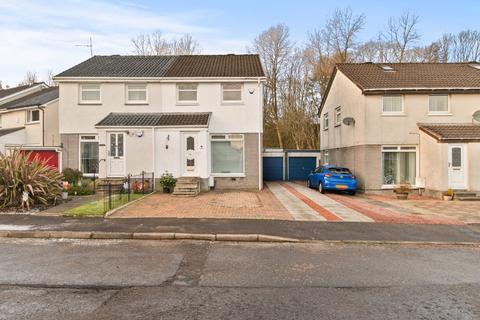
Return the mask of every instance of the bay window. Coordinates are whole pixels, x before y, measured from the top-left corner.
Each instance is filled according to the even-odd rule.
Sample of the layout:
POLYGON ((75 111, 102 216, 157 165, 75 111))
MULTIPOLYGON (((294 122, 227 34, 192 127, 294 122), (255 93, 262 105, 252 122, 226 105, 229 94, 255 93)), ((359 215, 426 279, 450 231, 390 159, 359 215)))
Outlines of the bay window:
POLYGON ((99 150, 98 136, 92 135, 87 136, 83 134, 80 138, 80 171, 85 175, 90 175, 98 172, 99 150))
POLYGON ((415 185, 417 165, 416 148, 415 146, 384 146, 382 149, 382 178, 384 186, 391 186, 401 184, 408 184, 415 185))
POLYGON ((243 175, 245 170, 244 169, 244 134, 226 134, 224 135, 211 135, 211 168, 212 174, 223 175, 243 175))
POLYGON ((80 103, 87 104, 97 104, 101 102, 101 99, 100 84, 81 84, 80 87, 80 103))
POLYGON ((146 103, 147 101, 147 85, 145 84, 127 84, 126 87, 126 99, 127 103, 135 104, 136 103, 146 103))

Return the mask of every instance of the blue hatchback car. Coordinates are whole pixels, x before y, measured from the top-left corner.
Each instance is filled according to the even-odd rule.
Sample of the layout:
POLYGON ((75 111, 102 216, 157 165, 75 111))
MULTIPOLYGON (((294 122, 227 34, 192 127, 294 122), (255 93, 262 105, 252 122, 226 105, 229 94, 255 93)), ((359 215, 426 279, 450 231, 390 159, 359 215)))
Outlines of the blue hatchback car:
POLYGON ((331 165, 325 165, 315 169, 315 170, 308 175, 307 184, 309 188, 313 188, 318 189, 321 193, 325 193, 326 190, 331 190, 344 191, 354 195, 357 190, 357 182, 356 178, 348 168, 331 165))

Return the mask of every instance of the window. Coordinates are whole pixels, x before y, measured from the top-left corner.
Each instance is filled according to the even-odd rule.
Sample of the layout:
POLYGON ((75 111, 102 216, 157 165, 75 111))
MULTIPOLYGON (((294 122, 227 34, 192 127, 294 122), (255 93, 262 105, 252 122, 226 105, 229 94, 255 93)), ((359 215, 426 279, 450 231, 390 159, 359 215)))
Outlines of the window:
POLYGON ((181 84, 177 85, 177 92, 178 90, 177 98, 178 102, 183 103, 196 103, 197 101, 197 84, 181 84))
POLYGON ((340 126, 341 124, 342 119, 341 114, 341 108, 340 106, 335 109, 335 126, 340 126))
POLYGON ((438 113, 442 114, 448 113, 448 95, 430 95, 429 98, 429 113, 438 114, 438 113))
POLYGON ((83 103, 100 103, 101 99, 100 86, 100 84, 84 84, 80 85, 80 102, 83 103))
POLYGON ((84 175, 88 175, 98 173, 99 149, 99 145, 97 136, 91 135, 93 136, 80 136, 80 169, 84 175))
POLYGON ((329 126, 329 124, 328 113, 325 113, 324 116, 323 120, 323 124, 324 130, 328 130, 329 126))
POLYGON ((242 84, 238 83, 233 83, 231 84, 223 84, 222 87, 222 101, 225 102, 241 102, 242 100, 242 84))
POLYGON ((211 135, 211 158, 212 168, 211 170, 213 174, 221 175, 244 174, 244 136, 241 134, 231 134, 227 135, 211 135))
POLYGON ((40 110, 36 109, 38 110, 31 109, 33 110, 27 110, 27 123, 35 123, 40 121, 40 110))
POLYGON ((325 151, 323 155, 323 164, 325 165, 329 164, 329 152, 327 151, 325 151))
POLYGON ((383 113, 386 114, 399 114, 403 113, 403 100, 402 96, 398 95, 399 96, 384 96, 383 99, 383 113))
POLYGON ((147 85, 145 84, 127 84, 126 87, 126 99, 127 103, 146 103, 147 101, 147 85))
POLYGON ((404 183, 415 185, 416 171, 416 147, 412 146, 411 147, 390 146, 382 148, 383 185, 385 186, 396 185, 404 183))

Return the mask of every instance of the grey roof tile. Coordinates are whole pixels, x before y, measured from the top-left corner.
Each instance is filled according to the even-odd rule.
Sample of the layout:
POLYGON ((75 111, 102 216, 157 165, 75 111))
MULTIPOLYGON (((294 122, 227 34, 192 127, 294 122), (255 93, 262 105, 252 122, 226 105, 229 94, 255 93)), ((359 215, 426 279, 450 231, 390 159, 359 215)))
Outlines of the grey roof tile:
POLYGON ((0 129, 0 136, 8 135, 9 134, 26 128, 24 127, 15 127, 13 128, 8 128, 0 129))
POLYGON ((418 125, 419 129, 428 134, 434 138, 438 141, 480 141, 480 124, 464 123, 419 123, 418 125))
POLYGON ((20 108, 24 107, 35 106, 39 106, 45 104, 58 98, 59 96, 59 91, 58 87, 52 87, 37 91, 28 95, 15 100, 11 101, 0 106, 0 109, 7 109, 7 110, 20 108))
POLYGON ((97 126, 116 127, 141 127, 186 126, 184 127, 193 126, 203 126, 208 127, 211 113, 111 113, 95 125, 97 126))

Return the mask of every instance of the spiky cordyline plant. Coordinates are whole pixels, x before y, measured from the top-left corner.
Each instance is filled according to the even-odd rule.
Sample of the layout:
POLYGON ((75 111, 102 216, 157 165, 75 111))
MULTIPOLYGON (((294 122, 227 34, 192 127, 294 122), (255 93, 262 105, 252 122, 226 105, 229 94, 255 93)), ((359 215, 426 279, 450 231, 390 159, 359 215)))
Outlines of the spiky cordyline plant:
POLYGON ((22 199, 24 191, 28 193, 28 206, 32 206, 36 204, 46 204, 57 199, 61 195, 62 187, 62 174, 57 170, 47 165, 46 161, 42 161, 36 155, 33 159, 30 153, 16 149, 6 154, 0 153, 0 208, 22 206, 22 199))

